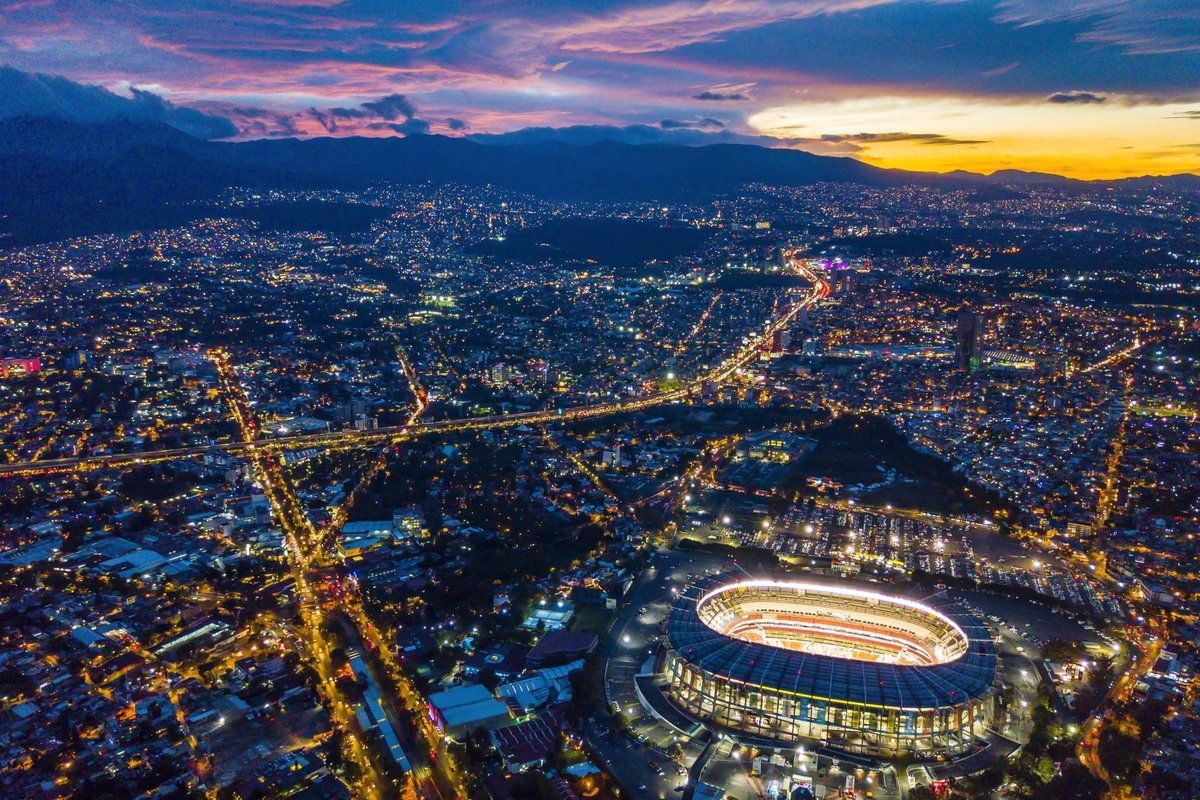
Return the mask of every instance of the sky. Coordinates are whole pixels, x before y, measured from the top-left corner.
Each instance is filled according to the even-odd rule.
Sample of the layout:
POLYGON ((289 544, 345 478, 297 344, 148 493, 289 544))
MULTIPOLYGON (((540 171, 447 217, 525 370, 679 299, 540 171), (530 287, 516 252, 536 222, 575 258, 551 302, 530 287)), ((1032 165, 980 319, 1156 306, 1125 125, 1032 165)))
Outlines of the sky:
POLYGON ((447 0, 0 0, 0 114, 52 112, 91 120, 119 114, 147 116, 208 138, 436 133, 479 137, 538 129, 565 129, 548 135, 596 137, 607 132, 640 141, 756 143, 854 157, 882 166, 936 171, 1022 169, 1093 178, 1200 171, 1200 0, 447 0))

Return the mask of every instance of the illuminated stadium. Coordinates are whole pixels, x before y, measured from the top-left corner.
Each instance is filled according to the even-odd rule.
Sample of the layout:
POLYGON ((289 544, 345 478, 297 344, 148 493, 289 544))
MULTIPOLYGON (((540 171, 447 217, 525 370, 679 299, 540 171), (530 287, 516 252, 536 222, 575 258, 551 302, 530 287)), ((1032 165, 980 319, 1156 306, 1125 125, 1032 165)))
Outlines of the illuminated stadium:
POLYGON ((677 600, 668 620, 664 666, 667 696, 687 714, 744 740, 785 744, 818 743, 841 751, 876 757, 932 758, 971 751, 991 721, 997 660, 991 639, 979 617, 952 603, 914 600, 842 585, 785 580, 748 579, 722 575, 692 585, 677 600))

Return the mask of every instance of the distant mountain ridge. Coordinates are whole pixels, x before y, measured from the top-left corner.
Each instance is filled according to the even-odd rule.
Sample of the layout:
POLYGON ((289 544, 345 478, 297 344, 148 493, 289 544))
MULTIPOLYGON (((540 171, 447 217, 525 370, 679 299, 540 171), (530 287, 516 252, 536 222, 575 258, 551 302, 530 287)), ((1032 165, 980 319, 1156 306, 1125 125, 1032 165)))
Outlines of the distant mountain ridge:
MULTIPOLYGON (((89 123, 50 118, 15 117, 0 122, 0 245, 10 246, 90 232, 112 231, 180 222, 199 213, 184 206, 210 199, 229 186, 288 189, 357 188, 378 182, 486 184, 545 197, 587 200, 701 201, 736 191, 747 183, 800 186, 824 182, 877 186, 918 185, 974 191, 982 198, 994 198, 998 190, 1018 196, 1021 187, 1035 183, 1082 189, 1098 184, 1060 177, 1014 172, 985 176, 969 173, 931 174, 879 168, 856 160, 741 144, 717 144, 699 147, 602 141, 576 145, 552 140, 502 145, 438 136, 367 138, 266 139, 243 142, 205 141, 154 121, 123 119, 89 123)), ((1185 175, 1111 182, 1098 185, 1200 189, 1200 176, 1185 175)))

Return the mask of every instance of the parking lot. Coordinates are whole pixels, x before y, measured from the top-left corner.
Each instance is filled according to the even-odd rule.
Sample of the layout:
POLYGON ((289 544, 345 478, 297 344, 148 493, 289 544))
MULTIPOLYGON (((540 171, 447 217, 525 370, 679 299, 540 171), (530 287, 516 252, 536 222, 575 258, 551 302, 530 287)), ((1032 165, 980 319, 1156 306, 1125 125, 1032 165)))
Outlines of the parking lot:
MULTIPOLYGON (((690 769, 704 747, 648 712, 640 701, 635 682, 636 676, 653 672, 665 621, 677 592, 704 575, 738 568, 723 556, 677 550, 657 552, 635 582, 605 641, 604 691, 607 705, 628 728, 625 732, 600 720, 590 723, 589 736, 624 788, 640 798, 682 797, 690 769)), ((1034 702, 1039 682, 1045 678, 1037 658, 1041 644, 1051 639, 1102 641, 1095 629, 1064 612, 1054 613, 1042 605, 992 594, 952 590, 948 593, 992 619, 1003 659, 1002 679, 1016 687, 1012 706, 1001 735, 980 758, 1001 757, 1013 744, 1002 746, 1005 739, 1021 742, 1028 736, 1029 715, 1020 712, 1034 702)), ((700 779, 726 789, 730 796, 750 798, 766 797, 770 789, 785 790, 809 779, 834 791, 843 788, 852 774, 859 796, 899 797, 909 776, 890 771, 864 770, 857 765, 823 757, 820 763, 786 754, 782 762, 724 740, 717 743, 700 779)), ((954 762, 935 766, 939 778, 957 772, 954 762)))
POLYGON ((696 576, 729 568, 729 563, 720 557, 677 551, 659 551, 631 589, 627 601, 610 629, 605 645, 604 691, 609 708, 630 721, 629 732, 604 731, 601 724, 592 724, 589 733, 593 743, 609 764, 620 783, 638 797, 655 798, 680 797, 686 782, 686 771, 700 754, 702 747, 650 715, 639 702, 634 681, 635 675, 651 671, 660 640, 662 624, 670 610, 674 590, 681 589, 696 576))

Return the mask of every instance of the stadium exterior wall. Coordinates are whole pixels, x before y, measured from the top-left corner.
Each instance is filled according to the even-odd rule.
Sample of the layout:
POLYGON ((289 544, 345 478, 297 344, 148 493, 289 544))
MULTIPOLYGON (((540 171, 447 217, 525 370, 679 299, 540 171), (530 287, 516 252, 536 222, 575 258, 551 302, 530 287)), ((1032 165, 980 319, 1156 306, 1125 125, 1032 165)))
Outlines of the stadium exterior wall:
POLYGON ((968 651, 953 663, 928 667, 862 663, 854 660, 785 651, 778 648, 746 642, 697 626, 696 600, 731 580, 729 575, 712 578, 688 589, 677 601, 668 623, 663 670, 668 698, 689 715, 743 740, 766 740, 789 746, 810 743, 869 757, 927 760, 971 752, 994 719, 996 656, 982 619, 946 603, 936 610, 967 633, 968 651), (788 659, 786 666, 798 675, 787 679, 778 659, 788 659), (929 684, 930 691, 913 691, 913 687, 929 684), (820 680, 808 680, 805 673, 819 673, 820 680), (904 690, 897 694, 890 691, 893 684, 904 690))

